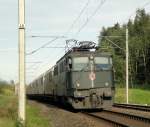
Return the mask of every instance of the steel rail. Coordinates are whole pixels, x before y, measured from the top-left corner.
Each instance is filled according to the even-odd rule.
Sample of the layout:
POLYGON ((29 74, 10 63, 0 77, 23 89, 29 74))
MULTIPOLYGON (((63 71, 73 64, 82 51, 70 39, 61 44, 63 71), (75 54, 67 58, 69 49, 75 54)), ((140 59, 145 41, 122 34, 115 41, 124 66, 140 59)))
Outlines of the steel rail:
POLYGON ((99 120, 103 120, 107 122, 112 124, 117 127, 132 127, 128 124, 127 124, 113 120, 102 116, 96 115, 93 113, 86 113, 84 112, 83 114, 94 118, 99 120))
POLYGON ((108 117, 106 117, 110 115, 105 116, 101 115, 101 114, 102 113, 109 113, 115 116, 115 115, 119 115, 118 116, 123 118, 124 117, 131 120, 138 121, 139 123, 139 121, 143 122, 143 126, 145 126, 146 123, 146 127, 148 125, 150 125, 150 118, 142 116, 140 116, 133 114, 124 113, 110 110, 103 110, 102 112, 95 112, 97 113, 93 112, 95 113, 84 112, 82 112, 86 115, 93 117, 97 119, 100 119, 112 124, 115 126, 120 127, 134 127, 134 126, 136 127, 136 125, 132 124, 130 126, 130 123, 129 123, 115 119, 108 117), (99 115, 98 113, 99 113, 100 113, 99 115))
POLYGON ((150 106, 141 105, 133 104, 124 104, 114 103, 113 107, 114 105, 114 107, 125 108, 138 110, 143 111, 150 112, 150 106))
POLYGON ((121 112, 110 110, 104 110, 104 112, 106 112, 119 115, 121 116, 135 120, 144 121, 145 123, 149 123, 150 125, 150 117, 142 116, 137 115, 129 113, 121 112))

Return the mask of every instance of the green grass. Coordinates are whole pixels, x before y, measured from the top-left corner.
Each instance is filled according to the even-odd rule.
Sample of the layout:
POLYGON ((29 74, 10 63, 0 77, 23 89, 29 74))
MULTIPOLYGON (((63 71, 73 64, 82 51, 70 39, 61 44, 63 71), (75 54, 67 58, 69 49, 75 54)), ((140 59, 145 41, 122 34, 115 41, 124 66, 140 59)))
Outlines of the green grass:
MULTIPOLYGON (((7 87, 2 86, 2 87, 0 86, 0 118, 0 127, 21 127, 19 126, 18 126, 17 117, 18 113, 17 108, 18 106, 17 97, 15 96, 12 88, 7 86, 7 87)), ((49 116, 45 116, 41 113, 40 109, 41 111, 40 107, 36 106, 37 105, 32 105, 27 103, 26 110, 26 127, 51 127, 51 122, 49 118, 49 116)))
MULTIPOLYGON (((137 88, 137 89, 135 88, 133 89, 129 89, 129 103, 140 104, 146 104, 150 105, 150 90, 148 90, 137 88)), ((116 88, 115 101, 115 102, 120 103, 124 103, 126 102, 126 98, 125 89, 123 88, 116 88)))
POLYGON ((0 127, 15 127, 16 122, 14 120, 7 118, 1 118, 0 116, 0 127))
POLYGON ((6 95, 10 96, 13 95, 14 91, 14 86, 10 85, 6 85, 0 84, 0 94, 2 95, 6 95))
POLYGON ((50 127, 50 123, 49 119, 45 116, 41 114, 40 113, 40 108, 38 107, 33 106, 35 107, 32 106, 34 105, 27 105, 27 124, 26 122, 27 127, 50 127))
POLYGON ((13 96, 1 95, 0 96, 0 127, 15 127, 17 116, 17 104, 16 97, 12 95, 13 96))

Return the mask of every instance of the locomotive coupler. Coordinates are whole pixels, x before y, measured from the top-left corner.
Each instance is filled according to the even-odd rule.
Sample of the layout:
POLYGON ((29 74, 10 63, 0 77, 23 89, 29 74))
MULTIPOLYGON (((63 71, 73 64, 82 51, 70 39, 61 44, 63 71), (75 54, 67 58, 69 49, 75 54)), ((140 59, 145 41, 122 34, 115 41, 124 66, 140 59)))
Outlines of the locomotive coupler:
POLYGON ((90 101, 92 108, 94 108, 98 107, 98 106, 100 103, 101 98, 97 95, 94 93, 92 94, 90 94, 90 101))

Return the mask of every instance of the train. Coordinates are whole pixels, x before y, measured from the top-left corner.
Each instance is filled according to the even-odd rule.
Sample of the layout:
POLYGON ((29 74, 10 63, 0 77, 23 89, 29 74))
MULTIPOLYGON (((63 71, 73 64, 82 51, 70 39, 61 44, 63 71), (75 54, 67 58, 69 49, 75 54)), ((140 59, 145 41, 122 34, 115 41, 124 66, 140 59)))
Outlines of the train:
POLYGON ((72 106, 74 109, 98 109, 109 108, 112 106, 113 102, 115 89, 114 78, 113 64, 112 60, 112 56, 111 54, 107 52, 103 52, 99 50, 98 49, 93 42, 87 41, 83 41, 79 43, 79 45, 72 48, 62 57, 56 62, 56 65, 51 68, 37 78, 27 86, 27 97, 31 97, 50 98, 58 102, 63 102, 64 104, 68 104, 72 106))

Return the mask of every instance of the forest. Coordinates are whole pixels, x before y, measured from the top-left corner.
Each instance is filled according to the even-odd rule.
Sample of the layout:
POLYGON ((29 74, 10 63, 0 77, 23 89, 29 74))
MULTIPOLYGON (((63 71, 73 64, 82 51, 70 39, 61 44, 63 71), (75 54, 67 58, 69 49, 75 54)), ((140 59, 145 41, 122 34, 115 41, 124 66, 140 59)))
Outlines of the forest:
POLYGON ((150 82, 150 14, 146 13, 147 12, 143 9, 137 9, 135 18, 131 20, 130 18, 127 23, 128 24, 121 24, 117 23, 112 26, 107 28, 103 27, 102 31, 100 32, 99 41, 100 50, 105 51, 111 52, 113 54, 113 58, 115 74, 115 80, 119 85, 125 84, 125 58, 125 53, 126 49, 125 45, 126 39, 126 27, 128 28, 129 32, 129 83, 130 87, 148 85, 150 82))

